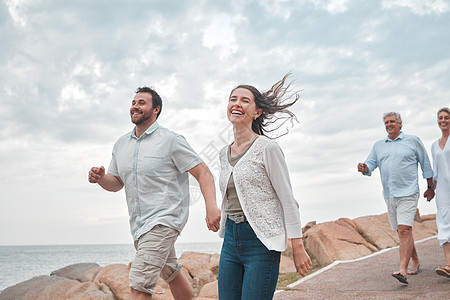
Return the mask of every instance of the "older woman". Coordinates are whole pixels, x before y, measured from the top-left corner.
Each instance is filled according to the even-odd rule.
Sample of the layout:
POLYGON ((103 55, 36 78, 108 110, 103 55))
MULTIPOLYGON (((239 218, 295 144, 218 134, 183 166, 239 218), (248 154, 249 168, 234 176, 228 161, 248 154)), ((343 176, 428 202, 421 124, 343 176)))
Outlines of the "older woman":
POLYGON ((284 86, 288 73, 268 91, 261 93, 255 87, 248 85, 241 85, 233 89, 230 94, 227 109, 227 117, 233 126, 234 142, 220 151, 221 172, 219 184, 223 196, 221 224, 219 234, 224 239, 220 258, 218 279, 219 299, 229 300, 240 299, 272 299, 276 287, 279 271, 280 255, 287 247, 287 240, 291 239, 295 267, 303 277, 311 266, 311 261, 303 246, 301 226, 298 205, 293 195, 286 163, 282 151, 275 141, 265 136, 268 124, 273 125, 280 119, 285 121, 296 117, 287 109, 299 99, 296 93, 293 98, 288 97, 291 103, 281 104, 290 85, 284 86))
POLYGON ((438 239, 441 247, 443 248, 446 261, 445 267, 439 267, 435 270, 438 275, 445 276, 450 278, 450 145, 448 144, 448 140, 450 133, 450 108, 443 108, 438 111, 437 118, 438 125, 442 132, 442 137, 433 143, 431 149, 432 153, 435 177, 434 177, 436 189, 436 202, 437 210, 436 219, 438 230, 438 239))

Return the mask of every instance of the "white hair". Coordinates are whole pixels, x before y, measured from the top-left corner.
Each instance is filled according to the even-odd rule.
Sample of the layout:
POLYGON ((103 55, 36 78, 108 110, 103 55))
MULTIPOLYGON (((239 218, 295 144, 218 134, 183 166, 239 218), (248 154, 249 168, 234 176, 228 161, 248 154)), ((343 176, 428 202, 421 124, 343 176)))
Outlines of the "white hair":
POLYGON ((402 123, 401 115, 399 113, 395 112, 386 112, 388 113, 384 113, 383 118, 383 122, 385 122, 385 119, 389 116, 396 116, 398 122, 401 123, 402 123))

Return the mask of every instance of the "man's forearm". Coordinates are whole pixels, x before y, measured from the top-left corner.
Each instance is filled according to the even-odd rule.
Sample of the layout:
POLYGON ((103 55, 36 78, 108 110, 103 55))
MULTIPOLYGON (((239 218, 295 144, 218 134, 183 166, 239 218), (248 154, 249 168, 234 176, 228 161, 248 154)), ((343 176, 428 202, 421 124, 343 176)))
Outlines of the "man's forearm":
POLYGON ((216 206, 216 193, 215 188, 214 179, 212 175, 209 171, 202 172, 199 177, 198 180, 200 186, 201 192, 204 198, 205 202, 206 208, 211 207, 211 205, 216 206))
POLYGON ((102 188, 108 191, 115 192, 116 192, 122 189, 124 184, 123 183, 119 178, 110 174, 105 174, 105 175, 98 183, 102 188))

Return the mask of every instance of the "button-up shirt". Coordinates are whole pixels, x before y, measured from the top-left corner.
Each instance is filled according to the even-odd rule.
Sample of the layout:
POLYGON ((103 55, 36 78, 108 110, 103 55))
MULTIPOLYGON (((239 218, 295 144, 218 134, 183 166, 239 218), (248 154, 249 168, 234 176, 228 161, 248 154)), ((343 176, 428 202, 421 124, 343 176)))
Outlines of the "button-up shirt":
POLYGON ((404 197, 419 193, 418 176, 418 163, 420 163, 422 171, 423 178, 429 178, 433 177, 433 173, 427 153, 420 139, 416 136, 404 134, 403 131, 394 141, 388 137, 375 143, 370 153, 365 162, 370 172, 362 174, 370 176, 373 170, 379 167, 383 189, 383 194, 384 198, 389 198, 404 197))
POLYGON ((128 208, 131 233, 135 240, 158 224, 164 225, 177 230, 181 232, 187 221, 189 212, 189 176, 187 171, 199 164, 203 161, 183 137, 160 126, 155 122, 138 138, 135 134, 135 130, 119 138, 113 149, 111 162, 107 173, 120 177, 124 184, 128 208))

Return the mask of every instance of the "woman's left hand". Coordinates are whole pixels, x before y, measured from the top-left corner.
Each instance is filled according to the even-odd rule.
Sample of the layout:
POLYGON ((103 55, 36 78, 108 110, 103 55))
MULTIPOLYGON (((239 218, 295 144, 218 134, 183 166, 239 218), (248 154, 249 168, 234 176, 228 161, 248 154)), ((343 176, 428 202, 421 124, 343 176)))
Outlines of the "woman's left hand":
POLYGON ((298 273, 303 277, 305 277, 307 272, 311 268, 312 264, 312 262, 304 247, 302 238, 294 238, 296 239, 291 239, 293 252, 293 257, 295 266, 298 273))

